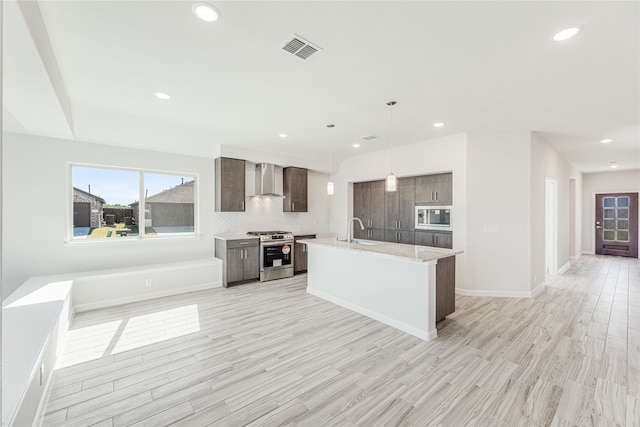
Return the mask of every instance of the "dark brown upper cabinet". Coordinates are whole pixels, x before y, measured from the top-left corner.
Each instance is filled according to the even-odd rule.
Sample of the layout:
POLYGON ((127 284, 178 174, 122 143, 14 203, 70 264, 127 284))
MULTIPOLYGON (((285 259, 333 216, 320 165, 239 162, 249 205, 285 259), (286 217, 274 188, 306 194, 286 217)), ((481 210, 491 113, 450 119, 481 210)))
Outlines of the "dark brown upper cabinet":
POLYGON ((292 167, 283 168, 283 191, 284 195, 283 202, 283 212, 307 212, 308 207, 307 198, 308 173, 307 169, 292 167))
POLYGON ((354 183, 353 192, 353 215, 361 220, 366 230, 362 230, 357 222, 353 224, 354 237, 363 239, 384 240, 385 216, 385 181, 373 181, 369 182, 354 183))
POLYGON ((245 160, 220 157, 215 159, 215 212, 245 212, 245 160))
POLYGON ((419 176, 415 178, 415 205, 452 205, 452 173, 444 173, 442 174, 419 176))
POLYGON ((385 192, 385 230, 398 230, 413 231, 415 226, 414 218, 415 214, 414 204, 415 198, 415 182, 416 178, 411 177, 407 178, 399 178, 397 182, 397 191, 393 192, 385 192))

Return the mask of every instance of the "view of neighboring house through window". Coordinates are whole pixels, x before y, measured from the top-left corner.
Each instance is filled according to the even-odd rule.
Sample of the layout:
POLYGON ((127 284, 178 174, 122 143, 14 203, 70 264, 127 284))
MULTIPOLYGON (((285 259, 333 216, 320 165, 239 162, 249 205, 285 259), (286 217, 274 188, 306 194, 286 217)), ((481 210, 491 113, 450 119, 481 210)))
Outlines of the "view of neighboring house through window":
POLYGON ((73 239, 99 239, 141 237, 190 233, 195 233, 195 203, 196 197, 195 184, 195 176, 122 169, 114 169, 71 165, 73 209, 72 233, 73 239))

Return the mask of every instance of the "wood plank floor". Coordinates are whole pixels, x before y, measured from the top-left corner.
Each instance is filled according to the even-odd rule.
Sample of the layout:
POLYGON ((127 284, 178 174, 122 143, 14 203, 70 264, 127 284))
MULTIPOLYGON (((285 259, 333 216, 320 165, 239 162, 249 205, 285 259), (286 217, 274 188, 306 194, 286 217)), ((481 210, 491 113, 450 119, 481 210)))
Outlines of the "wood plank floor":
POLYGON ((305 293, 306 275, 273 282, 217 289, 77 314, 54 380, 43 426, 159 426, 252 425, 347 426, 351 425, 448 426, 640 426, 640 263, 634 258, 582 256, 566 274, 552 278, 544 294, 534 299, 457 297, 456 312, 438 325, 439 338, 429 343, 305 293))

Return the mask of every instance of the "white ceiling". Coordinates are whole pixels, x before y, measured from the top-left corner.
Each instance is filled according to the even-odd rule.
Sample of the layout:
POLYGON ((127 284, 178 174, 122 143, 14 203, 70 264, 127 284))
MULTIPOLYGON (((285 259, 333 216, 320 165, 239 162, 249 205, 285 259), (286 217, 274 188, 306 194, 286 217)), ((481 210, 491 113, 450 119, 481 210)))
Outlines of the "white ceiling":
POLYGON ((318 1, 214 1, 222 17, 215 23, 203 23, 191 13, 191 1, 76 1, 4 2, 4 128, 9 131, 208 156, 216 143, 308 159, 327 159, 329 135, 326 125, 334 122, 334 162, 351 155, 390 147, 389 99, 398 101, 393 112, 393 145, 408 144, 462 132, 485 131, 537 131, 583 173, 610 170, 609 161, 617 161, 621 169, 640 169, 640 11, 638 2, 546 1, 542 2, 318 1), (324 49, 305 61, 282 50, 281 46, 294 32, 324 49), (583 30, 574 38, 561 43, 550 40, 555 31, 578 24, 583 30), (153 96, 154 91, 170 92, 172 99, 164 102, 153 96), (436 120, 447 123, 440 130, 431 126, 436 120), (367 134, 379 137, 371 141, 358 140, 367 134), (598 141, 607 137, 615 140, 606 146, 598 141), (357 141, 363 145, 357 151, 350 146, 357 141))

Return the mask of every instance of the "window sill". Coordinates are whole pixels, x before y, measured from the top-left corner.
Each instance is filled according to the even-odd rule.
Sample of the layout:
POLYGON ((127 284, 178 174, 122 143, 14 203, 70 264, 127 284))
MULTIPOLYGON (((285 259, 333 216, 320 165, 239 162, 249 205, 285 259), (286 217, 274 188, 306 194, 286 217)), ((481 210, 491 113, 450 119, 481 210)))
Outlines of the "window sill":
POLYGON ((146 237, 142 238, 138 237, 125 237, 98 239, 80 239, 68 240, 63 243, 66 248, 92 247, 109 246, 132 245, 140 245, 164 243, 168 242, 173 243, 177 241, 198 241, 203 239, 204 235, 189 234, 191 235, 173 235, 146 237))

